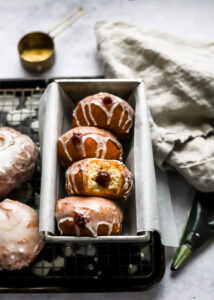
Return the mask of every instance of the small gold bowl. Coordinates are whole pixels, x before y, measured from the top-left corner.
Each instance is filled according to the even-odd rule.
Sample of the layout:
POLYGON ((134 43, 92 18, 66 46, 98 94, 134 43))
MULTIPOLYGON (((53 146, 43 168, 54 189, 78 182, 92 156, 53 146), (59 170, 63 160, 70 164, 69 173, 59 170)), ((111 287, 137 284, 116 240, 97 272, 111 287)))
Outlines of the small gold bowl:
POLYGON ((48 69, 54 64, 55 60, 55 51, 53 39, 47 34, 42 32, 33 32, 24 36, 19 42, 18 46, 18 50, 21 62, 23 67, 27 70, 33 72, 42 72, 48 69))

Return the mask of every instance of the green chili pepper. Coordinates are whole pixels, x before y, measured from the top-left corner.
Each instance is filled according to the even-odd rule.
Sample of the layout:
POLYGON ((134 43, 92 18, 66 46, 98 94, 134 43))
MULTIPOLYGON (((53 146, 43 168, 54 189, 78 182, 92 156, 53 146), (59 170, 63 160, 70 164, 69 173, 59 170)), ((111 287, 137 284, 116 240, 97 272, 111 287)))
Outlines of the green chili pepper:
POLYGON ((177 249, 171 266, 171 270, 176 271, 189 256, 193 252, 199 248, 203 244, 213 236, 214 236, 214 193, 204 193, 198 192, 195 197, 190 211, 187 217, 187 221, 184 227, 182 235, 180 241, 180 245, 177 249))

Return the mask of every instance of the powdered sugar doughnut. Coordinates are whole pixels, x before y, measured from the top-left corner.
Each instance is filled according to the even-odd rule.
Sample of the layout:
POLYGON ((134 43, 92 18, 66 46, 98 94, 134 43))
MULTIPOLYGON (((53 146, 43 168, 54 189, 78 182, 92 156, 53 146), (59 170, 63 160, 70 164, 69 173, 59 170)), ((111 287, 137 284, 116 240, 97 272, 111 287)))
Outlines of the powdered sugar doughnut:
POLYGON ((11 128, 1 127, 0 130, 0 197, 2 198, 9 194, 13 189, 19 187, 23 183, 31 178, 35 168, 35 163, 37 159, 37 153, 35 145, 31 138, 11 128))
POLYGON ((0 203, 0 266, 5 269, 12 270, 20 269, 29 265, 32 261, 39 253, 43 246, 43 241, 42 237, 39 233, 38 228, 38 216, 35 210, 27 205, 17 201, 7 199, 0 203))

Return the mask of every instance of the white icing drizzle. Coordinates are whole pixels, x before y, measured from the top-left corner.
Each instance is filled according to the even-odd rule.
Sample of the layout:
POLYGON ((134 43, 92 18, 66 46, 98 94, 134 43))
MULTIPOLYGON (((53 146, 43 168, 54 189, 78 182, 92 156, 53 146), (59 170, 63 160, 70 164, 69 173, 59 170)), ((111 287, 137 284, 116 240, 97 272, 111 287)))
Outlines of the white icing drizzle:
MULTIPOLYGON (((85 111, 85 106, 91 106, 93 103, 96 107, 97 106, 106 114, 107 118, 107 125, 110 125, 113 114, 115 109, 120 103, 118 102, 113 103, 110 110, 107 109, 106 105, 104 105, 100 99, 94 99, 89 102, 80 102, 81 108, 84 116, 84 118, 86 114, 85 111)), ((91 125, 87 118, 87 125, 91 125)), ((97 124, 92 124, 95 125, 97 124)), ((91 111, 91 108, 90 109, 91 111)))
POLYGON ((93 114, 92 110, 91 105, 88 105, 89 115, 94 125, 97 126, 97 123, 93 116, 93 114))
POLYGON ((70 160, 71 163, 73 160, 71 156, 67 150, 67 143, 69 140, 68 138, 67 142, 61 142, 61 144, 63 148, 64 152, 69 160, 70 160))
POLYGON ((78 189, 76 185, 76 178, 75 180, 76 175, 79 171, 80 170, 79 165, 80 164, 76 163, 74 164, 70 167, 67 169, 66 174, 66 189, 69 190, 69 193, 72 194, 78 193, 78 189))
POLYGON ((65 222, 69 221, 73 222, 73 217, 67 217, 60 219, 58 222, 58 229, 59 229, 61 236, 63 234, 62 230, 60 228, 60 224, 65 222))
POLYGON ((118 123, 118 127, 120 127, 122 122, 124 118, 125 112, 125 110, 123 109, 118 123))
MULTIPOLYGON (((102 221, 98 221, 95 219, 93 220, 88 221, 90 222, 86 222, 85 226, 91 233, 93 237, 97 237, 97 235, 98 227, 103 224, 108 226, 108 231, 107 235, 109 235, 111 234, 113 225, 115 221, 115 219, 110 223, 111 222, 102 221)), ((70 221, 73 222, 73 217, 67 217, 59 220, 58 224, 58 228, 60 232, 61 236, 63 233, 60 228, 60 224, 66 222, 66 221, 70 221)), ((80 227, 76 224, 74 224, 75 232, 76 236, 80 236, 81 227, 80 227)), ((88 216, 83 216, 86 218, 90 219, 90 217, 88 216)))
POLYGON ((85 150, 85 146, 84 148, 85 142, 88 138, 94 139, 93 140, 97 143, 97 147, 95 156, 98 158, 105 158, 107 149, 107 145, 108 141, 111 141, 119 147, 120 147, 119 143, 115 139, 110 136, 102 136, 95 134, 91 133, 93 134, 91 134, 84 136, 83 137, 83 142, 81 143, 82 147, 82 152, 84 153, 84 157, 86 157, 85 150))
POLYGON ((97 237, 99 225, 106 225, 108 229, 106 235, 112 235, 113 226, 116 224, 120 225, 122 221, 122 213, 117 206, 113 205, 115 204, 109 200, 103 198, 93 197, 74 197, 70 197, 63 199, 59 200, 62 206, 57 205, 56 216, 58 223, 58 227, 63 223, 69 220, 75 232, 75 236, 81 236, 81 228, 87 228, 93 237, 97 237), (79 226, 77 220, 74 219, 77 217, 82 217, 85 222, 79 226))
POLYGON ((12 138, 12 136, 8 135, 7 139, 4 133, 0 133, 0 151, 2 151, 8 148, 12 145, 14 144, 14 142, 12 138))
POLYGON ((77 117, 76 112, 77 114, 77 108, 73 110, 73 117, 76 121, 77 126, 81 126, 81 125, 78 118, 77 117))
MULTIPOLYGON (((84 188, 88 186, 88 180, 87 182, 88 174, 88 169, 87 167, 93 160, 98 161, 102 161, 102 159, 91 158, 87 158, 87 159, 82 160, 75 163, 68 168, 66 172, 66 188, 68 192, 69 190, 69 194, 77 194, 80 192, 79 191, 76 184, 76 174, 79 172, 83 173, 82 174, 83 184, 84 188)), ((124 182, 122 188, 124 192, 123 198, 127 198, 130 194, 133 188, 133 177, 131 172, 126 168, 124 169, 126 170, 122 170, 122 177, 124 178, 124 182)), ((110 165, 113 162, 117 162, 117 165, 118 164, 125 167, 125 166, 122 162, 115 160, 104 160, 105 162, 109 162, 110 165)))
POLYGON ((97 237, 97 235, 98 227, 103 224, 108 226, 108 231, 107 235, 110 235, 112 231, 113 223, 108 222, 104 221, 99 221, 98 223, 95 219, 94 221, 89 222, 85 225, 87 228, 91 233, 93 237, 97 237))
MULTIPOLYGON (((90 126, 90 123, 87 117, 85 108, 84 106, 84 110, 82 107, 82 112, 85 120, 88 126, 89 124, 90 126)), ((86 107, 88 103, 86 103, 85 105, 86 107)))
POLYGON ((124 196, 125 198, 129 196, 133 188, 133 179, 132 174, 130 171, 127 176, 127 174, 123 174, 124 180, 125 181, 123 187, 124 192, 125 190, 124 196))
POLYGON ((98 107, 105 113, 107 120, 107 125, 110 126, 115 109, 120 105, 122 110, 120 117, 118 121, 118 127, 119 129, 124 122, 124 126, 120 129, 124 130, 129 122, 131 122, 130 123, 125 132, 128 133, 132 125, 133 121, 133 112, 131 107, 123 100, 118 97, 115 96, 107 93, 100 93, 95 95, 87 97, 79 102, 79 104, 73 112, 73 117, 74 117, 77 124, 79 126, 83 125, 80 121, 77 116, 77 110, 81 108, 82 113, 86 122, 88 126, 93 125, 98 126, 97 122, 94 117, 93 114, 92 104, 98 107), (102 100, 105 96, 107 96, 111 98, 112 102, 110 105, 105 105, 102 100), (87 118, 86 107, 88 108, 89 116, 91 120, 89 120, 88 116, 87 118), (125 120, 126 116, 127 118, 125 122, 125 120))
POLYGON ((84 159, 86 160, 82 160, 75 163, 68 168, 66 172, 66 189, 70 191, 68 192, 71 194, 78 194, 79 192, 79 191, 76 184, 76 175, 78 172, 82 172, 83 184, 85 187, 86 185, 87 167, 88 164, 90 163, 91 159, 84 159))
MULTIPOLYGON (((88 157, 87 156, 85 146, 86 140, 90 138, 91 139, 97 144, 96 153, 95 152, 95 157, 104 159, 106 157, 107 147, 108 142, 111 141, 119 148, 117 149, 122 149, 121 145, 114 136, 108 133, 105 135, 100 134, 99 131, 96 134, 96 132, 92 130, 90 131, 83 131, 83 132, 80 143, 79 142, 76 146, 79 152, 82 156, 84 158, 88 157)), ((72 138, 70 134, 68 134, 66 139, 60 137, 59 139, 63 148, 65 155, 66 153, 67 159, 71 162, 74 160, 68 151, 68 143, 69 143, 71 138, 72 138)), ((75 128, 71 131, 73 132, 72 134, 78 133, 80 131, 81 134, 81 129, 77 128, 75 128)), ((122 157, 122 152, 119 158, 121 161, 122 157)), ((95 129, 98 130, 97 128, 95 129)))
MULTIPOLYGON (((86 165, 89 165, 87 164, 82 164, 84 165, 80 168, 82 172, 83 176, 83 184, 85 187, 86 183, 86 176, 87 172, 86 169, 86 165)), ((75 182, 75 178, 72 173, 72 179, 74 179, 74 184, 73 182, 75 190, 78 192, 80 191, 78 190, 75 182)), ((77 168, 76 173, 79 171, 79 168, 77 168)), ((81 166, 81 163, 79 163, 79 166, 81 166)))
POLYGON ((127 124, 130 122, 130 123, 125 132, 128 133, 132 125, 132 121, 133 122, 131 117, 129 114, 125 123, 122 128, 124 130, 127 124))

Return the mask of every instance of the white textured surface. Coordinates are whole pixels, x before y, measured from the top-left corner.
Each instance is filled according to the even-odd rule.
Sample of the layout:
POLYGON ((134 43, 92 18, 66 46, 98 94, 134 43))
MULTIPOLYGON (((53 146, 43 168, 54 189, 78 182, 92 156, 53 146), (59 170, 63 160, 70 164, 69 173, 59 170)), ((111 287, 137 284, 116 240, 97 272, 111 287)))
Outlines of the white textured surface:
MULTIPOLYGON (((16 47, 19 39, 24 34, 33 30, 41 30, 46 31, 77 6, 83 5, 87 12, 84 18, 56 39, 57 60, 55 66, 40 77, 57 76, 91 76, 102 75, 103 72, 96 55, 96 42, 94 32, 94 26, 96 21, 108 18, 115 18, 148 28, 152 28, 175 34, 179 36, 213 41, 214 31, 214 1, 205 0, 165 0, 161 1, 155 0, 137 0, 133 1, 121 0, 102 0, 98 1, 92 0, 79 1, 75 0, 33 0, 29 1, 23 0, 16 1, 10 0, 0 0, 0 37, 1 41, 0 52, 0 78, 33 77, 23 70, 20 65, 16 47)), ((212 300, 214 292, 214 273, 213 262, 214 244, 210 243, 199 252, 180 273, 171 274, 169 267, 175 249, 167 249, 167 261, 165 277, 159 285, 151 290, 146 292, 105 294, 84 294, 62 295, 53 294, 45 295, 0 295, 0 299, 61 299, 122 299, 163 300, 178 300, 200 299, 212 300)), ((193 189, 178 175, 170 174, 170 183, 175 214, 179 232, 181 232, 186 213, 193 195, 193 189)))

